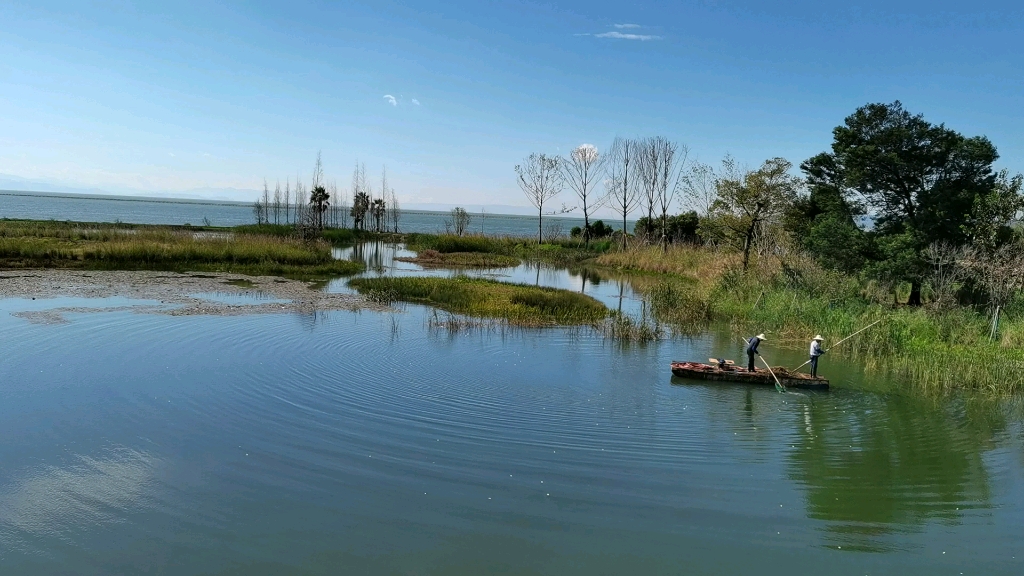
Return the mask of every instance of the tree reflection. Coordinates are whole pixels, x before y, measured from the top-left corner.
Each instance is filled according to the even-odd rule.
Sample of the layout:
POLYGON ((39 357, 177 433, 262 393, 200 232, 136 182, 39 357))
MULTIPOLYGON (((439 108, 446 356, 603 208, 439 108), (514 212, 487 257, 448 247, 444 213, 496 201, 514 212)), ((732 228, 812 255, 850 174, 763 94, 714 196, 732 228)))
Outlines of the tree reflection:
POLYGON ((886 534, 920 530, 929 520, 957 525, 967 510, 990 507, 990 490, 982 453, 993 446, 995 434, 1005 428, 1005 418, 995 406, 975 406, 967 408, 953 404, 938 405, 925 400, 857 394, 851 394, 834 401, 805 402, 802 408, 802 421, 789 457, 790 477, 805 486, 808 517, 824 521, 828 544, 850 549, 882 552, 896 545, 885 538, 886 534))

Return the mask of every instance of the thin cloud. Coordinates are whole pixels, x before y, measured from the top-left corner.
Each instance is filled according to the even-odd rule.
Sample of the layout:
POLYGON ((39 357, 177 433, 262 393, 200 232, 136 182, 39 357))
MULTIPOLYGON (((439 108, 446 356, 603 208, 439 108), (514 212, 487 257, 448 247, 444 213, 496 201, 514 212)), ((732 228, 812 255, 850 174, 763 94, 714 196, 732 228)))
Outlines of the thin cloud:
POLYGON ((629 40, 649 41, 652 40, 660 40, 661 36, 652 35, 627 33, 623 33, 615 31, 606 32, 593 35, 598 38, 607 38, 629 40))
POLYGON ((613 26, 618 29, 637 29, 641 27, 639 24, 634 24, 627 23, 623 24, 614 24, 613 26))
POLYGON ((411 103, 416 106, 420 106, 420 102, 417 99, 413 98, 415 99, 411 99, 411 103))
POLYGON ((384 99, 393 106, 397 106, 397 101, 395 97, 389 94, 383 96, 384 99))

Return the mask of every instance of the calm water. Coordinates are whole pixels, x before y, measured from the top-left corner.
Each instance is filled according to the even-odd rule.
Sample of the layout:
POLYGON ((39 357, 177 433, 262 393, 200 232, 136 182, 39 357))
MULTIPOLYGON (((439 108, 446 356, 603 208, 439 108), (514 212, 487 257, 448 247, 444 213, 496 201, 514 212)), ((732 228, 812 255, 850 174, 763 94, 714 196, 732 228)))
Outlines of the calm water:
MULTIPOLYGON (((687 383, 669 377, 669 360, 738 354, 728 333, 642 346, 623 346, 571 330, 449 333, 426 327, 429 310, 409 305, 399 314, 333 312, 299 316, 179 317, 125 313, 69 314, 67 325, 33 325, 9 313, 46 306, 85 306, 81 299, 41 301, 0 300, 0 534, 0 574, 741 574, 1020 574, 1024 569, 1024 426, 1017 406, 955 400, 938 402, 859 391, 864 374, 832 357, 823 368, 841 386, 829 393, 779 395, 773 389, 687 383)), ((582 274, 543 270, 539 281, 578 287, 610 303, 629 288, 611 280, 583 285, 582 274)), ((380 262, 375 273, 395 273, 390 260, 401 248, 369 245, 345 255, 380 262)), ((773 363, 797 364, 801 352, 765 349, 773 363)), ((537 271, 522 267, 495 273, 526 282, 537 271)))
MULTIPOLYGON (((8 218, 71 221, 180 225, 185 224, 202 225, 205 219, 215 226, 231 226, 254 223, 251 203, 226 202, 91 195, 64 195, 9 191, 0 191, 0 218, 8 218)), ((471 213, 470 232, 499 236, 537 236, 537 218, 528 216, 471 213)), ((400 227, 402 232, 440 233, 445 231, 444 221, 449 218, 448 213, 440 212, 405 210, 401 214, 400 227)), ((545 218, 545 234, 568 235, 571 227, 584 225, 582 218, 545 218)), ((610 225, 614 226, 614 222, 606 221, 610 225)), ((634 224, 629 221, 630 230, 634 224)))

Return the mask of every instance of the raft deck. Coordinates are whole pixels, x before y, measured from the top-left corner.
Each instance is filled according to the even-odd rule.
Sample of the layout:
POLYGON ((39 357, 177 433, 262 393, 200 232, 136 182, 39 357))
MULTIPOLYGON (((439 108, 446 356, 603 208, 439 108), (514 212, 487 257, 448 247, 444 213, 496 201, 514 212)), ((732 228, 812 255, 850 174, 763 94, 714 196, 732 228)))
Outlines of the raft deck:
MULTIPOLYGON (((733 382, 746 384, 774 386, 776 381, 767 369, 758 369, 754 372, 749 372, 744 368, 733 365, 720 366, 696 362, 681 362, 677 361, 671 363, 672 374, 676 377, 711 381, 733 382)), ((797 372, 789 372, 785 367, 771 367, 782 386, 801 389, 824 390, 829 390, 829 380, 797 372)))

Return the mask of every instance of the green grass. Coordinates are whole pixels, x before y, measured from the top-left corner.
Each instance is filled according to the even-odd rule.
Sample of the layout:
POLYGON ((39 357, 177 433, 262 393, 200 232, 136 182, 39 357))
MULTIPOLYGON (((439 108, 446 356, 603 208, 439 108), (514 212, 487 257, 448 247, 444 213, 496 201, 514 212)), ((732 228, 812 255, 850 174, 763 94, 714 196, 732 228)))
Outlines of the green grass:
POLYGON ((959 390, 979 391, 992 394, 1016 394, 1024 391, 1024 320, 1014 307, 1005 314, 997 341, 989 340, 990 319, 985 312, 965 307, 940 310, 926 307, 893 306, 889 294, 875 294, 871 284, 794 259, 784 266, 772 267, 764 263, 745 273, 733 264, 721 265, 720 253, 694 254, 700 248, 669 256, 667 263, 631 255, 613 256, 645 271, 644 281, 633 286, 648 297, 655 317, 683 333, 700 334, 714 325, 729 324, 736 333, 766 332, 777 345, 803 349, 814 334, 823 334, 826 347, 881 318, 880 323, 841 345, 834 353, 863 361, 868 369, 894 383, 898 388, 916 391, 947 393, 959 390), (667 271, 650 270, 655 265, 667 271))
POLYGON ((152 269, 180 271, 212 271, 310 278, 355 274, 364 268, 360 263, 333 259, 329 244, 323 241, 311 242, 275 235, 251 234, 205 229, 198 230, 182 227, 107 225, 46 222, 0 221, 0 268, 44 267, 52 268, 119 269, 123 270, 152 269))
POLYGON ((502 319, 516 325, 528 326, 596 324, 607 316, 608 311, 604 305, 588 296, 569 291, 462 277, 451 278, 404 277, 355 278, 348 283, 362 294, 385 295, 395 300, 426 304, 454 313, 477 317, 502 319))
POLYGON ((409 249, 417 251, 433 250, 442 254, 459 253, 483 253, 520 259, 543 262, 555 265, 568 266, 592 259, 610 248, 611 242, 592 242, 589 248, 584 247, 580 240, 556 240, 541 244, 526 238, 502 237, 494 237, 475 235, 464 236, 421 234, 406 234, 401 237, 409 249))
POLYGON ((521 262, 518 258, 502 255, 480 252, 457 252, 443 253, 429 249, 418 252, 416 258, 395 258, 398 260, 412 262, 428 268, 504 268, 518 266, 521 262))

